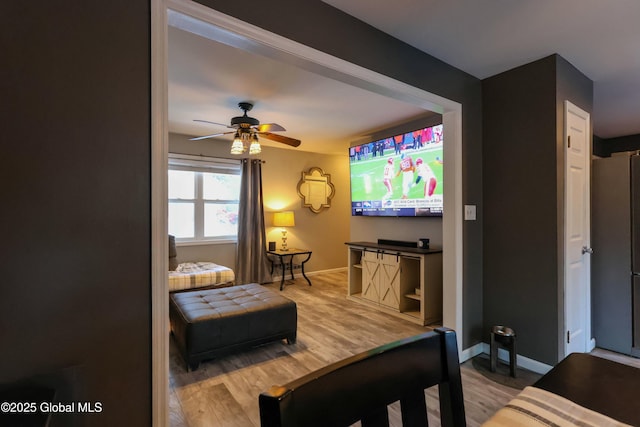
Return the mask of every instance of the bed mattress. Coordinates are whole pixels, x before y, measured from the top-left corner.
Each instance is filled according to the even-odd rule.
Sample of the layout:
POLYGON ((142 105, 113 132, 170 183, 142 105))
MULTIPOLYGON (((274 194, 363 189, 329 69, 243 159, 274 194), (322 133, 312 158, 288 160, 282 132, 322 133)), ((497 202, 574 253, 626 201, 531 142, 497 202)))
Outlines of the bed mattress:
POLYGON ((170 292, 192 289, 221 286, 227 286, 235 280, 234 271, 228 267, 209 262, 194 262, 190 263, 183 263, 179 264, 175 271, 169 271, 169 288, 170 292))

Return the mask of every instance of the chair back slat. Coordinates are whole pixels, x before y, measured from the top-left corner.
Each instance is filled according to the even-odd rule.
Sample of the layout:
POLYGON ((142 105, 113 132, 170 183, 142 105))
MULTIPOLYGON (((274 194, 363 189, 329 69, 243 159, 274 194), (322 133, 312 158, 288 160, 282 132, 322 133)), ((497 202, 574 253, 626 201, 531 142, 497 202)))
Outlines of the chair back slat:
POLYGON ((266 427, 279 427, 348 426, 358 421, 365 427, 388 426, 387 405, 400 400, 404 426, 427 426, 426 405, 424 398, 424 389, 438 384, 442 427, 461 427, 466 425, 455 331, 445 328, 439 328, 434 331, 394 342, 332 364, 282 386, 275 386, 259 395, 261 426, 266 427))
POLYGON ((387 406, 383 406, 381 407, 375 408, 372 412, 362 417, 361 422, 361 427, 389 427, 389 419, 387 406))
POLYGON ((400 399, 401 411, 403 426, 422 427, 428 427, 427 410, 424 391, 423 389, 409 393, 400 399))
POLYGON ((447 376, 449 380, 439 385, 439 398, 442 427, 459 426, 466 426, 466 419, 464 409, 464 402, 457 347, 457 342, 455 333, 449 334, 442 334, 443 342, 443 357, 447 371, 447 376))

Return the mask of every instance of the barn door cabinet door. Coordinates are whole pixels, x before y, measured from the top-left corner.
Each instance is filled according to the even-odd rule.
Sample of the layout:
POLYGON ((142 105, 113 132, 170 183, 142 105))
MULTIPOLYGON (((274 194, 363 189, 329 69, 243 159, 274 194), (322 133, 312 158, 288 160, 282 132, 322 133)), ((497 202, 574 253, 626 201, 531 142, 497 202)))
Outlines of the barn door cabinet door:
POLYGON ((400 265, 400 254, 393 254, 383 253, 380 259, 379 287, 380 291, 380 304, 386 306, 395 310, 399 310, 400 304, 400 276, 401 272, 400 265))
POLYGON ((379 304, 380 296, 379 281, 380 273, 379 252, 363 251, 361 262, 362 264, 362 298, 379 304))
POLYGON ((425 325, 441 321, 442 317, 442 251, 437 249, 429 250, 394 250, 367 242, 363 245, 349 244, 348 279, 348 298, 375 308, 381 311, 404 318, 418 324, 425 325))
POLYGON ((361 259, 363 272, 362 277, 362 298, 398 311, 400 307, 400 254, 388 253, 381 251, 364 251, 361 259))

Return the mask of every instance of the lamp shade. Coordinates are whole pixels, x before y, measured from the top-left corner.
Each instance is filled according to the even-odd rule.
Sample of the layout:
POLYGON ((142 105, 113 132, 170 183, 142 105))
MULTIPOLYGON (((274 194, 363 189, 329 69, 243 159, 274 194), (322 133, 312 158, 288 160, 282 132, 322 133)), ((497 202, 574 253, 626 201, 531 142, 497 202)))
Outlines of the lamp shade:
POLYGON ((281 212, 275 212, 273 219, 273 225, 277 227, 291 227, 295 226, 294 211, 283 211, 281 212))
POLYGON ((236 132, 231 148, 231 154, 233 154, 237 155, 242 154, 245 150, 244 144, 238 132, 236 132))
POLYGON ((250 145, 249 154, 252 155, 261 153, 261 147, 259 143, 258 138, 256 134, 254 134, 253 137, 252 141, 250 145))

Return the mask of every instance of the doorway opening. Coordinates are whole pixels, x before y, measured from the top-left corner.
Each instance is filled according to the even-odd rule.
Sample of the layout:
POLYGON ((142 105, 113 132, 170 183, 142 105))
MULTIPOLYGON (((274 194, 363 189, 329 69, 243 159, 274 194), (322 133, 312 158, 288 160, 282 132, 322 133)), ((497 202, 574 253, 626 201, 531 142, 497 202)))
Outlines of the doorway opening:
POLYGON ((167 425, 167 417, 169 333, 168 329, 167 228, 167 187, 166 168, 168 152, 167 33, 169 24, 228 45, 295 65, 324 76, 440 114, 443 119, 446 166, 443 171, 446 188, 444 198, 443 233, 443 325, 456 330, 459 351, 463 352, 462 342, 463 330, 462 314, 463 252, 462 223, 462 105, 455 102, 303 45, 188 0, 171 0, 166 3, 152 0, 152 243, 152 345, 153 417, 155 425, 167 425))

